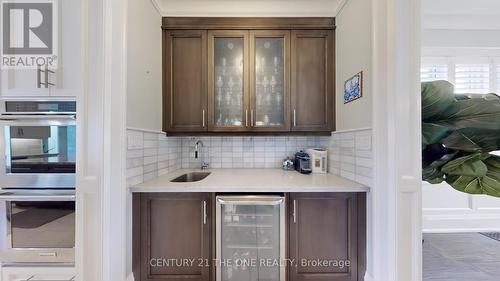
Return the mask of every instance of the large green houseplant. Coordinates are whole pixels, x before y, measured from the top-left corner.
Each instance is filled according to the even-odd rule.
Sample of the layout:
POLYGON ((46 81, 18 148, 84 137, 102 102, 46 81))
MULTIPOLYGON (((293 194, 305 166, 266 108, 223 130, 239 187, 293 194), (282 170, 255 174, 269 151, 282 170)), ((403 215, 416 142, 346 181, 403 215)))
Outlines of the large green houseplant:
POLYGON ((422 82, 422 120, 423 180, 433 184, 445 181, 457 190, 472 194, 485 194, 500 197, 500 157, 489 152, 500 150, 500 96, 495 94, 477 95, 466 95, 454 94, 454 88, 452 84, 446 81, 422 82))

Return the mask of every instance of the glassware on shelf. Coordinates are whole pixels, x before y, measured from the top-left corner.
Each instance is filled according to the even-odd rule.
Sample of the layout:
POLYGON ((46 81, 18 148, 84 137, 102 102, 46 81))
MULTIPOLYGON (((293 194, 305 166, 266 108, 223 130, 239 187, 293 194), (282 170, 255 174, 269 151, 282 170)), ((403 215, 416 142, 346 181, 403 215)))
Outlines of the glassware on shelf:
POLYGON ((270 37, 264 38, 255 38, 255 60, 257 64, 255 70, 256 74, 255 81, 255 101, 256 105, 255 112, 256 115, 255 126, 276 126, 284 123, 284 99, 283 94, 284 68, 284 38, 280 37, 274 38, 270 37))
POLYGON ((270 84, 271 86, 271 92, 273 93, 275 92, 275 88, 277 84, 277 82, 274 75, 271 78, 270 84))
POLYGON ((262 84, 265 94, 268 91, 269 81, 267 77, 265 76, 264 76, 262 84))
POLYGON ((215 98, 214 103, 215 111, 218 117, 217 122, 217 126, 241 126, 243 118, 243 58, 244 42, 243 38, 234 38, 230 37, 226 38, 218 37, 214 39, 214 84, 215 98))

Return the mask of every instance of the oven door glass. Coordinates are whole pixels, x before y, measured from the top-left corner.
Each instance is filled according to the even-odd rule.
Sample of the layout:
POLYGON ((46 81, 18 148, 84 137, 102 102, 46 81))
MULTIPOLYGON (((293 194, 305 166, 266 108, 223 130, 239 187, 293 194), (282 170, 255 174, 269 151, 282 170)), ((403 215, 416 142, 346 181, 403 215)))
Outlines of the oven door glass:
POLYGON ((9 225, 11 241, 11 247, 15 249, 48 248, 54 249, 61 248, 74 248, 75 244, 75 201, 7 201, 7 217, 9 225))
POLYGON ((6 165, 7 173, 17 174, 22 173, 75 173, 76 145, 76 126, 71 125, 65 126, 5 126, 6 144, 6 165))

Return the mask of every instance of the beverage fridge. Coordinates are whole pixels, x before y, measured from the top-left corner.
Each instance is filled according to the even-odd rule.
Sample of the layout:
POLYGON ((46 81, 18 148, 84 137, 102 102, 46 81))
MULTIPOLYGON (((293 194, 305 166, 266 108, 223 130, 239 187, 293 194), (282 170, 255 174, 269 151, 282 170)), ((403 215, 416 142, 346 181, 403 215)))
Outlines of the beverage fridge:
POLYGON ((216 281, 285 281, 285 198, 281 196, 231 196, 216 196, 216 281))

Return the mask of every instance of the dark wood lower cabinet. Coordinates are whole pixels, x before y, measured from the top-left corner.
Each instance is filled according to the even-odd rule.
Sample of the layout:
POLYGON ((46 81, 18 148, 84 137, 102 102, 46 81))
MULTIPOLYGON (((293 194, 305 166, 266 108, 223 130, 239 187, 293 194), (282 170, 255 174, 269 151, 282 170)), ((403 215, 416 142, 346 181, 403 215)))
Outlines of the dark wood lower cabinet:
MULTIPOLYGON (((173 281, 184 280, 201 281, 216 280, 213 265, 215 242, 215 219, 212 215, 215 211, 215 195, 210 193, 143 193, 134 195, 133 209, 133 249, 134 275, 136 281, 169 280, 173 281), (195 259, 194 264, 165 264, 186 259, 195 259), (210 266, 205 266, 207 261, 210 266)), ((296 266, 288 266, 287 271, 287 281, 359 281, 364 279, 366 260, 366 193, 289 193, 287 197, 288 213, 286 232, 288 258, 294 261, 296 266)))
POLYGON ((289 258, 295 261, 296 265, 289 268, 289 281, 348 281, 363 280, 364 276, 365 234, 364 217, 365 211, 364 194, 352 193, 291 193, 289 203, 290 216, 289 229, 289 258))
MULTIPOLYGON (((135 231, 134 242, 141 244, 133 249, 137 250, 133 255, 140 255, 139 265, 134 267, 136 271, 140 269, 140 274, 135 272, 136 278, 140 276, 139 280, 143 281, 156 280, 168 280, 175 281, 179 280, 206 281, 210 280, 210 267, 205 266, 205 261, 211 259, 210 243, 212 242, 210 216, 209 212, 211 203, 209 193, 146 193, 140 195, 140 215, 135 215, 135 220, 140 219, 140 223, 134 220, 135 226, 140 225, 140 231, 135 231)), ((136 198, 136 204, 136 208, 138 203, 136 198)))

